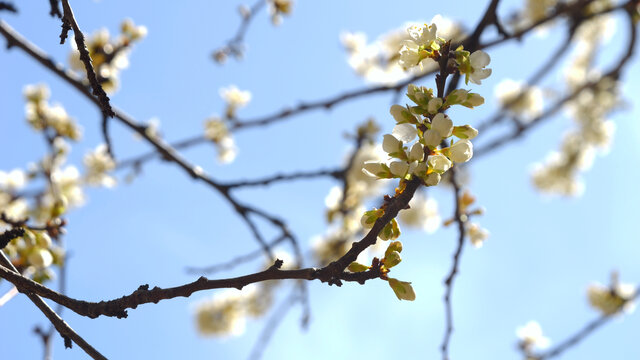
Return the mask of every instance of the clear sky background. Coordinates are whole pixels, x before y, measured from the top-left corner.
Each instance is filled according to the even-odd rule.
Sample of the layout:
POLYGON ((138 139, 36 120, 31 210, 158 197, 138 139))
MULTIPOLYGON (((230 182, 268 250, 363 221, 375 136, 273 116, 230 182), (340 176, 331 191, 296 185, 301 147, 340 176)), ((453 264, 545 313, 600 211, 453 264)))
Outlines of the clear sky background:
MULTIPOLYGON (((466 246, 453 294, 455 330, 451 343, 451 359, 517 359, 515 328, 536 319, 554 344, 561 341, 599 314, 587 304, 586 286, 594 281, 608 282, 610 271, 619 269, 623 282, 639 283, 637 219, 639 139, 638 109, 633 103, 639 91, 640 68, 636 62, 625 72, 624 94, 631 106, 613 116, 618 129, 611 150, 606 156, 597 156, 593 167, 584 176, 586 191, 581 198, 542 197, 530 184, 531 163, 543 160, 549 151, 556 150, 572 120, 561 116, 543 124, 523 139, 470 163, 470 188, 487 213, 477 220, 492 233, 482 249, 466 246)), ((156 116, 167 141, 176 140, 201 133, 204 118, 225 111, 217 89, 233 84, 254 94, 250 105, 239 112, 241 119, 272 113, 298 101, 322 99, 365 85, 348 65, 338 37, 342 31, 363 31, 372 39, 409 21, 427 21, 438 13, 459 21, 468 29, 476 25, 486 1, 296 1, 293 13, 280 27, 273 27, 265 11, 257 15, 246 37, 246 59, 217 66, 209 54, 234 34, 239 23, 236 1, 177 1, 73 1, 80 27, 88 34, 104 26, 114 35, 125 17, 148 27, 149 35, 132 50, 130 67, 121 74, 121 89, 111 97, 113 104, 143 123, 156 116)), ((69 214, 65 241, 70 253, 67 294, 85 300, 113 299, 129 293, 142 284, 167 287, 195 280, 184 267, 210 265, 257 248, 254 238, 226 202, 208 188, 193 181, 175 166, 157 161, 145 165, 143 174, 131 184, 120 183, 115 189, 89 189, 87 206, 69 214)), ((403 234, 403 263, 392 271, 397 278, 412 281, 418 298, 413 302, 399 302, 383 280, 332 288, 318 282, 309 283, 312 320, 306 333, 300 330, 300 307, 289 311, 264 354, 264 359, 440 358, 439 346, 444 333, 443 280, 449 270, 457 236, 454 229, 441 229, 432 235, 407 229, 403 234)), ((243 131, 235 135, 240 151, 235 163, 217 165, 213 146, 201 145, 183 153, 218 180, 262 177, 281 171, 309 170, 341 165, 349 143, 341 136, 372 115, 389 134, 395 122, 388 114, 392 93, 358 99, 328 111, 314 111, 268 127, 243 131)), ((246 359, 266 322, 249 320, 244 336, 222 340, 198 336, 193 318, 194 304, 213 295, 212 291, 130 309, 128 319, 101 318, 90 320, 65 310, 62 317, 103 354, 112 359, 246 359)), ((80 166, 83 154, 102 142, 99 111, 81 95, 18 50, 0 50, 0 169, 10 170, 40 158, 46 149, 41 137, 29 129, 24 119, 23 86, 47 82, 54 102, 60 102, 84 128, 83 141, 73 147, 69 161, 80 166)), ((308 252, 310 238, 325 231, 324 199, 335 180, 320 179, 239 191, 239 198, 285 218, 308 252)), ((491 49, 493 75, 473 90, 485 95, 488 104, 476 110, 461 112, 455 122, 476 124, 495 110, 494 86, 503 78, 524 79, 565 34, 557 30, 544 37, 529 35, 524 43, 491 49)), ((25 296, 19 295, 0 309, 0 359, 38 359, 43 349, 32 328, 48 324, 45 318, 25 296)), ((640 330, 637 313, 614 321, 565 354, 562 359, 640 358, 637 336, 640 330)), ((48 16, 48 1, 17 2, 20 15, 1 14, 4 20, 60 62, 66 62, 70 45, 58 45, 60 22, 48 16)), ((115 154, 120 160, 149 150, 147 145, 132 138, 131 132, 113 121, 115 154)), ((444 219, 453 214, 451 192, 445 188, 429 192, 438 200, 444 219)), ((64 351, 60 337, 55 336, 55 359, 86 359, 79 347, 64 351)), ((615 34, 610 53, 601 54, 603 63, 618 55, 625 40, 615 34)), ((259 261, 215 276, 231 277, 258 270, 259 261)), ((525 5, 514 1, 503 1, 499 13, 504 16, 525 5)), ((542 83, 557 90, 563 79, 558 72, 542 83)), ((284 296, 292 284, 281 287, 284 296)), ((422 83, 433 87, 432 77, 422 83)), ((10 287, 2 281, 2 294, 10 287)))

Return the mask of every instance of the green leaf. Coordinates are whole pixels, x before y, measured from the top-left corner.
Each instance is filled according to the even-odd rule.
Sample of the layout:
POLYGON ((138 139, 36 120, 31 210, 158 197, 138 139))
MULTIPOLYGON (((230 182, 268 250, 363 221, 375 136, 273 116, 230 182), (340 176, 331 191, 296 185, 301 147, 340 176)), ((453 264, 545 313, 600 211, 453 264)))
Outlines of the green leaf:
POLYGON ((348 266, 348 270, 355 273, 359 272, 363 272, 369 270, 370 267, 359 263, 354 261, 348 266))
POLYGON ((396 251, 400 253, 401 251, 402 253, 402 243, 399 241, 394 241, 390 243, 386 251, 385 252, 385 258, 388 257, 391 252, 396 251))
POLYGON ((400 281, 394 278, 388 278, 388 282, 390 286, 399 300, 403 300, 414 301, 416 297, 415 293, 412 287, 410 282, 400 281))
POLYGON ((402 261, 400 254, 398 251, 392 251, 388 255, 387 254, 383 260, 385 267, 390 269, 398 264, 402 261))

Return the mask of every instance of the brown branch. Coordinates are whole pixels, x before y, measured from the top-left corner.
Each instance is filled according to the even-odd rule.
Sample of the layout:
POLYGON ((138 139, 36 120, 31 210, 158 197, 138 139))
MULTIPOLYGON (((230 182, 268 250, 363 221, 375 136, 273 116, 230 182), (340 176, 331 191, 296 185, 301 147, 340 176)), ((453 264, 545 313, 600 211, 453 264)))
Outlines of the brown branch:
POLYGON ((33 293, 51 300, 75 312, 80 315, 95 318, 102 315, 120 318, 127 318, 127 309, 134 309, 143 304, 152 303, 158 303, 159 301, 179 297, 188 297, 195 292, 223 288, 233 288, 240 289, 249 284, 271 280, 299 279, 304 280, 318 280, 332 284, 341 284, 340 280, 355 282, 362 284, 368 280, 380 277, 380 269, 373 269, 369 271, 358 273, 342 272, 338 274, 334 274, 326 268, 321 269, 309 268, 294 270, 279 270, 282 260, 277 260, 275 264, 266 270, 248 275, 232 278, 213 280, 202 277, 193 282, 176 287, 166 288, 155 287, 149 290, 149 285, 142 285, 136 290, 130 294, 114 300, 95 302, 91 302, 70 298, 19 274, 0 266, 0 277, 12 283, 22 292, 33 293))
POLYGON ((101 124, 101 130, 106 147, 107 152, 111 158, 115 160, 111 138, 109 132, 109 117, 103 114, 101 124))
MULTIPOLYGON (((55 312, 37 295, 26 289, 16 286, 19 291, 24 293, 44 314, 63 338, 67 349, 71 347, 71 341, 75 342, 82 349, 91 357, 98 360, 107 359, 101 353, 94 348, 79 335, 55 312)), ((0 273, 5 274, 26 280, 34 284, 41 285, 21 275, 0 249, 0 273)))
POLYGON ((85 38, 76 21, 68 0, 62 0, 63 9, 62 26, 61 43, 64 43, 64 38, 66 38, 66 34, 71 27, 74 32, 74 36, 77 47, 80 54, 80 59, 83 63, 85 67, 88 80, 93 90, 93 95, 95 95, 99 101, 100 107, 104 116, 114 117, 115 115, 109 102, 109 98, 98 81, 89 52, 85 44, 85 38))
POLYGON ((59 7, 59 0, 49 0, 50 6, 50 13, 49 13, 52 17, 56 17, 61 18, 63 17, 59 7))

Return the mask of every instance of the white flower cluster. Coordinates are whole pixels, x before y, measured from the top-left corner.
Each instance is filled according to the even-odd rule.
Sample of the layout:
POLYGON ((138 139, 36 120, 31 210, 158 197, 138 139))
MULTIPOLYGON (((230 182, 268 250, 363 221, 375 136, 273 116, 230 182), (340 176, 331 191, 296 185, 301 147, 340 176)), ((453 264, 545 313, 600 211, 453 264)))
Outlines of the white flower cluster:
POLYGON ((215 143, 218 151, 218 161, 221 163, 229 163, 234 160, 237 154, 237 149, 234 140, 229 131, 225 122, 221 119, 217 117, 212 117, 205 120, 204 126, 205 132, 205 137, 215 143))
POLYGON ((213 116, 205 120, 204 125, 204 137, 212 142, 216 145, 218 153, 218 161, 221 163, 230 163, 236 158, 238 149, 235 144, 234 138, 229 130, 228 123, 235 120, 236 110, 245 106, 250 102, 252 96, 250 92, 239 90, 235 85, 231 85, 220 89, 219 94, 226 104, 225 117, 224 119, 217 116, 213 116))
POLYGON ((83 161, 86 169, 85 180, 89 185, 111 187, 116 186, 116 179, 107 173, 115 169, 116 163, 107 151, 106 145, 102 144, 97 146, 95 150, 85 154, 83 161))
MULTIPOLYGON (((412 76, 436 69, 436 63, 426 63, 423 68, 415 67, 407 71, 402 66, 399 55, 405 41, 413 39, 407 29, 417 28, 425 22, 411 22, 380 36, 376 41, 367 44, 367 36, 361 32, 344 32, 341 36, 341 41, 348 54, 348 63, 359 75, 369 82, 389 85, 393 85, 412 76)), ((451 20, 440 15, 436 15, 430 22, 437 29, 439 36, 456 41, 463 39, 466 35, 460 24, 456 23, 451 20)))
POLYGON ((51 128, 55 132, 54 136, 62 136, 76 141, 81 138, 82 130, 77 124, 74 119, 69 116, 64 108, 59 104, 49 105, 48 101, 50 94, 48 87, 43 84, 36 85, 27 85, 24 89, 24 95, 27 101, 25 107, 26 120, 33 129, 39 131, 46 131, 51 128))
POLYGON ((482 104, 484 100, 480 96, 461 89, 455 90, 444 99, 433 97, 433 90, 410 84, 407 95, 417 106, 406 106, 394 105, 389 109, 397 124, 391 134, 384 135, 383 150, 388 153, 390 160, 386 162, 370 161, 365 163, 363 170, 366 174, 376 178, 398 178, 403 179, 415 176, 421 177, 427 186, 434 186, 440 182, 442 174, 452 167, 454 163, 465 163, 473 156, 473 146, 469 140, 477 135, 477 130, 468 125, 460 126, 454 126, 453 121, 446 115, 442 111, 454 104, 458 104, 471 107, 482 104), (451 136, 457 136, 460 140, 447 147, 438 147, 451 136))
MULTIPOLYGON (((119 80, 119 72, 128 67, 129 63, 128 57, 132 43, 139 41, 147 35, 147 28, 144 26, 136 26, 131 19, 125 19, 121 24, 121 34, 115 39, 111 39, 108 29, 101 29, 97 31, 90 37, 86 41, 86 45, 99 81, 106 92, 111 93, 117 91, 119 80)), ((69 41, 72 47, 72 51, 69 57, 69 63, 72 69, 76 70, 80 74, 86 77, 86 70, 84 65, 80 59, 75 41, 69 41)))
POLYGON ((584 90, 572 101, 567 104, 568 113, 575 120, 576 128, 565 134, 560 152, 552 152, 544 164, 535 164, 532 179, 535 186, 543 192, 568 196, 580 195, 584 189, 584 185, 578 175, 590 167, 596 152, 603 154, 607 152, 615 130, 615 124, 606 118, 621 102, 618 92, 619 84, 615 80, 608 78, 602 78, 598 70, 593 68, 594 58, 598 52, 600 43, 605 40, 611 23, 607 16, 600 16, 587 21, 577 29, 576 38, 578 42, 576 49, 577 54, 567 70, 566 77, 568 85, 570 91, 574 91, 590 81, 597 81, 596 85, 584 90))
POLYGON ((220 89, 220 95, 225 102, 227 106, 226 115, 229 118, 234 118, 236 110, 247 105, 250 101, 252 97, 250 91, 245 91, 239 90, 235 85, 231 85, 228 87, 220 89))
POLYGON ((631 313, 635 308, 634 299, 638 290, 633 284, 619 283, 617 272, 613 272, 611 276, 611 282, 610 286, 606 286, 599 283, 594 283, 587 288, 587 295, 590 304, 604 315, 613 315, 621 311, 631 313))
POLYGON ((518 117, 522 120, 527 121, 532 119, 541 114, 543 109, 543 101, 542 90, 535 86, 527 86, 522 82, 509 79, 505 79, 496 85, 495 90, 495 95, 502 107, 513 115, 518 117))
POLYGON ((525 354, 529 356, 533 355, 534 350, 540 350, 548 348, 550 344, 550 339, 544 336, 542 329, 538 322, 534 321, 529 321, 526 325, 516 328, 516 334, 519 340, 518 346, 523 350, 525 354))

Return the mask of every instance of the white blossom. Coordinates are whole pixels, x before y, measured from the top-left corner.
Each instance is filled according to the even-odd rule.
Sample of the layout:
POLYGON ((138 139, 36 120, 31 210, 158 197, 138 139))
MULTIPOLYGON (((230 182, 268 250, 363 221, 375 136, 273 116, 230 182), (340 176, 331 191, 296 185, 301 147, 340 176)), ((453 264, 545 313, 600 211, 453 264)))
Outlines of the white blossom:
POLYGON ((469 140, 465 139, 459 140, 450 147, 450 159, 454 162, 459 163, 463 163, 468 161, 472 158, 473 154, 473 145, 469 140))

